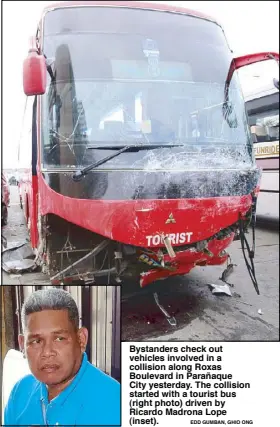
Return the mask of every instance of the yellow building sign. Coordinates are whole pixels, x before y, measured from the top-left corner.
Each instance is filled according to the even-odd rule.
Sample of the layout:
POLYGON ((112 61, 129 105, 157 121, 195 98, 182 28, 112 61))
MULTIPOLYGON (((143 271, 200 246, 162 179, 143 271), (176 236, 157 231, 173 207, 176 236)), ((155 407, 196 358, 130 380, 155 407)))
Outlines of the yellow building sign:
POLYGON ((279 141, 274 141, 276 142, 259 143, 255 143, 254 146, 255 154, 256 158, 263 157, 279 157, 279 141))

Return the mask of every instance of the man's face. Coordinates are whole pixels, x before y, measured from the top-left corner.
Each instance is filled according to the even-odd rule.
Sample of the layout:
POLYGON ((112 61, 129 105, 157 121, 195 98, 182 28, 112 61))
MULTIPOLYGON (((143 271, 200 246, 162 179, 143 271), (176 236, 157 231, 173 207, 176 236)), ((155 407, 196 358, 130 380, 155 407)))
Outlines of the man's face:
POLYGON ((83 351, 85 350, 87 341, 87 330, 83 328, 76 330, 73 324, 70 320, 67 310, 44 310, 44 311, 33 313, 27 316, 26 321, 26 328, 23 336, 19 336, 19 343, 21 348, 24 348, 31 372, 40 381, 50 386, 60 384, 66 382, 74 376, 78 370, 80 366, 83 351))

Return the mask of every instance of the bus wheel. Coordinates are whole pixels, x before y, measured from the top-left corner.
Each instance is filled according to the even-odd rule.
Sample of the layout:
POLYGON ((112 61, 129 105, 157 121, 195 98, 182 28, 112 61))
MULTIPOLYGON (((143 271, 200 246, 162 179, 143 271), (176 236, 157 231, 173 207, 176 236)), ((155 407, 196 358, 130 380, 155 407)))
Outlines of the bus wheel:
POLYGON ((5 226, 7 225, 8 221, 8 211, 7 207, 3 202, 2 206, 2 210, 1 217, 2 225, 5 226))

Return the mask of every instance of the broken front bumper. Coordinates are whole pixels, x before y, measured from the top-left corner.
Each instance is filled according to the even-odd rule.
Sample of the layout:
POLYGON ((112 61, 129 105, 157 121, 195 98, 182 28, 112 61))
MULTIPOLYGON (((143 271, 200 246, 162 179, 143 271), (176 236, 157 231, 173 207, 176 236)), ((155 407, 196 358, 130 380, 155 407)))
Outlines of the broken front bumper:
POLYGON ((171 276, 183 275, 189 273, 195 266, 216 265, 220 265, 226 262, 229 256, 225 250, 232 242, 234 239, 235 234, 233 231, 230 235, 223 239, 213 239, 208 242, 207 247, 199 251, 195 248, 191 248, 181 251, 176 252, 176 257, 172 258, 168 255, 164 255, 164 263, 168 268, 164 267, 160 268, 160 267, 152 269, 143 273, 141 273, 140 286, 143 287, 155 281, 164 279, 171 276))

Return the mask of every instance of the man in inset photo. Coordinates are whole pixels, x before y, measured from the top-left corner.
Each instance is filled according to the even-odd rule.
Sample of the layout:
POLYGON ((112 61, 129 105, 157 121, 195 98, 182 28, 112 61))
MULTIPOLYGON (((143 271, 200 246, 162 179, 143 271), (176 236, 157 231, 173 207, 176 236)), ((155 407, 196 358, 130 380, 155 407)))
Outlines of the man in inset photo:
POLYGON ((52 288, 45 290, 39 290, 34 292, 27 298, 22 307, 21 315, 23 335, 19 335, 19 346, 27 359, 31 373, 17 382, 12 390, 5 408, 4 425, 44 425, 55 426, 104 425, 111 426, 120 425, 120 384, 115 380, 94 366, 89 362, 85 351, 88 338, 88 330, 83 327, 79 328, 79 315, 76 303, 69 293, 61 289, 52 288))

